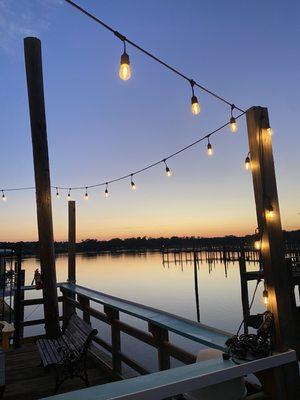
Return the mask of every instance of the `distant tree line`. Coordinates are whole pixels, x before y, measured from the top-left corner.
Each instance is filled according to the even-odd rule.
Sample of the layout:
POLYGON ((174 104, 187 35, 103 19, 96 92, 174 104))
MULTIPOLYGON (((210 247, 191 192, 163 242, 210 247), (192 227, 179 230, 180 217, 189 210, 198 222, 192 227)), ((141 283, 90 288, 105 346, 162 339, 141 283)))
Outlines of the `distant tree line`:
MULTIPOLYGON (((114 238, 110 240, 104 241, 93 239, 86 239, 76 244, 76 252, 99 252, 134 251, 157 250, 172 248, 180 249, 187 248, 197 248, 207 246, 229 246, 252 245, 255 239, 255 235, 248 235, 241 237, 231 235, 229 236, 208 238, 191 236, 189 237, 181 237, 175 236, 168 238, 161 237, 159 238, 144 237, 126 238, 127 239, 114 238)), ((16 243, 8 242, 0 242, 0 249, 7 248, 13 248, 20 245, 24 254, 39 254, 39 248, 38 242, 20 242, 16 243)), ((286 243, 293 245, 300 245, 300 230, 294 231, 284 231, 284 239, 286 243)), ((68 242, 55 242, 55 249, 56 253, 63 253, 68 251, 68 242)))

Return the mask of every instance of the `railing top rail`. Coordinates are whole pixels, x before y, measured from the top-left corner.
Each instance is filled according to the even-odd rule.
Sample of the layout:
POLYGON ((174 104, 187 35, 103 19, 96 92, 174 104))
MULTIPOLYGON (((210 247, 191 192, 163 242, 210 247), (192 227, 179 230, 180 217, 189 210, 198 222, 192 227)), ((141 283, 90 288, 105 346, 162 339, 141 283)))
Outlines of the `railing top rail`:
POLYGON ((226 350, 225 341, 233 335, 221 330, 192 321, 157 309, 109 295, 87 288, 73 284, 65 283, 60 285, 60 288, 69 292, 78 294, 100 304, 106 305, 110 307, 158 326, 194 341, 222 351, 226 350))
POLYGON ((172 369, 121 381, 105 384, 46 398, 43 400, 80 400, 84 399, 93 400, 143 400, 164 399, 187 391, 191 391, 227 381, 242 376, 282 365, 291 363, 296 361, 296 353, 292 350, 283 353, 260 359, 248 362, 242 362, 238 365, 229 360, 224 362, 222 358, 218 359, 210 360, 172 369))

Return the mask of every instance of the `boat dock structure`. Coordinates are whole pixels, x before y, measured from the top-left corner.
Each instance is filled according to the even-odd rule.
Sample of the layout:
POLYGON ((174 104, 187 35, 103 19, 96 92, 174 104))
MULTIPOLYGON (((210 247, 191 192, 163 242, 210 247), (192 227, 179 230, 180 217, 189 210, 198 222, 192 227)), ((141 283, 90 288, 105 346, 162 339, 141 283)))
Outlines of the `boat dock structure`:
MULTIPOLYGON (((109 31, 122 47, 119 75, 121 79, 128 80, 131 75, 129 56, 126 46, 130 46, 185 81, 192 93, 191 104, 193 115, 201 111, 194 90, 201 90, 226 106, 230 114, 227 122, 185 147, 135 171, 88 186, 52 186, 47 133, 41 39, 29 36, 24 39, 25 70, 28 98, 34 173, 34 187, 25 188, 35 193, 40 269, 35 271, 35 284, 27 285, 21 243, 0 252, 1 285, 0 289, 1 337, 0 366, 0 387, 3 400, 158 400, 163 399, 184 400, 211 399, 212 393, 220 393, 215 400, 227 400, 230 390, 237 391, 230 399, 263 400, 300 400, 299 362, 300 358, 300 250, 284 243, 273 155, 272 134, 268 108, 254 105, 244 110, 211 91, 152 54, 71 0, 63 0, 75 13, 109 31), (204 141, 208 154, 212 154, 212 137, 226 127, 235 132, 241 118, 245 119, 249 152, 246 159, 252 178, 256 216, 255 242, 236 246, 206 246, 202 248, 162 250, 162 262, 165 269, 177 264, 189 263, 193 267, 197 313, 197 322, 163 310, 163 305, 156 308, 106 293, 107 287, 103 284, 103 292, 81 285, 76 267, 77 204, 70 196, 76 190, 82 191, 86 200, 94 187, 101 187, 106 198, 111 184, 127 179, 129 190, 136 191, 136 176, 160 164, 170 176, 169 159, 204 141), (226 276, 228 264, 235 262, 239 270, 243 320, 238 330, 234 325, 229 333, 201 323, 198 280, 201 275, 201 263, 207 263, 211 269, 219 261, 223 263, 226 276), (68 267, 65 282, 57 280, 52 207, 53 190, 59 198, 59 192, 65 192, 68 206, 68 267), (125 347, 125 337, 140 345, 155 356, 155 369, 137 359, 125 347), (256 290, 260 283, 265 312, 254 314, 252 307, 256 290), (188 351, 173 338, 192 343, 197 351, 188 351), (44 312, 34 319, 30 310, 40 305, 44 312), (253 298, 249 294, 249 282, 256 283, 253 298)), ((118 283, 122 285, 122 276, 116 276, 118 283)), ((23 190, 23 187, 6 190, 23 190)), ((3 188, 2 199, 7 194, 3 188)))

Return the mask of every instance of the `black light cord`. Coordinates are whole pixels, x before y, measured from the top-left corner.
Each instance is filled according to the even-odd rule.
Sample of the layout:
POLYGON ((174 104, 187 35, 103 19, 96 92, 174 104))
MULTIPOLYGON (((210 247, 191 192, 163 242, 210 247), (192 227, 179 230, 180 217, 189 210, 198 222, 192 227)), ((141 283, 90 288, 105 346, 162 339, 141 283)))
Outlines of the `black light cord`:
POLYGON ((132 41, 122 34, 115 30, 110 26, 77 4, 71 0, 64 0, 78 10, 114 34, 118 38, 125 43, 126 42, 152 59, 165 67, 184 79, 194 86, 196 86, 210 95, 230 106, 231 110, 235 109, 241 112, 245 112, 244 110, 238 107, 232 103, 198 83, 194 80, 188 77, 184 74, 162 60, 153 54, 143 48, 136 43, 132 41))
MULTIPOLYGON (((175 157, 201 142, 207 139, 209 140, 210 137, 215 134, 220 134, 221 130, 230 124, 230 122, 227 122, 195 141, 182 148, 171 154, 140 169, 133 172, 128 173, 124 175, 110 180, 106 180, 102 182, 90 185, 86 185, 74 187, 69 186, 67 187, 54 185, 50 185, 52 189, 61 190, 65 190, 69 191, 80 190, 88 189, 102 186, 106 186, 113 183, 130 178, 163 163, 172 158, 175 157)), ((23 190, 34 190, 36 187, 30 186, 31 187, 11 188, 5 189, 1 189, 2 192, 7 192, 23 190)), ((237 119, 244 115, 245 113, 244 111, 235 118, 237 119)))

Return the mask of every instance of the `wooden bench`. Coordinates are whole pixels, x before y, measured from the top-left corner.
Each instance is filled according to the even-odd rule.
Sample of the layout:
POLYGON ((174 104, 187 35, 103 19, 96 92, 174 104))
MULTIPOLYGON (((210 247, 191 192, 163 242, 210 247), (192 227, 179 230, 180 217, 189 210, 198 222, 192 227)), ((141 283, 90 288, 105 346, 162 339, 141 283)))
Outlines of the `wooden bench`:
POLYGON ((43 338, 37 340, 36 344, 38 348, 41 359, 41 364, 46 368, 52 367, 56 373, 56 381, 54 393, 56 394, 60 386, 65 380, 77 377, 81 378, 87 386, 89 386, 86 365, 87 352, 93 337, 97 335, 98 331, 85 322, 74 313, 70 318, 64 331, 57 339, 51 339, 43 338))

